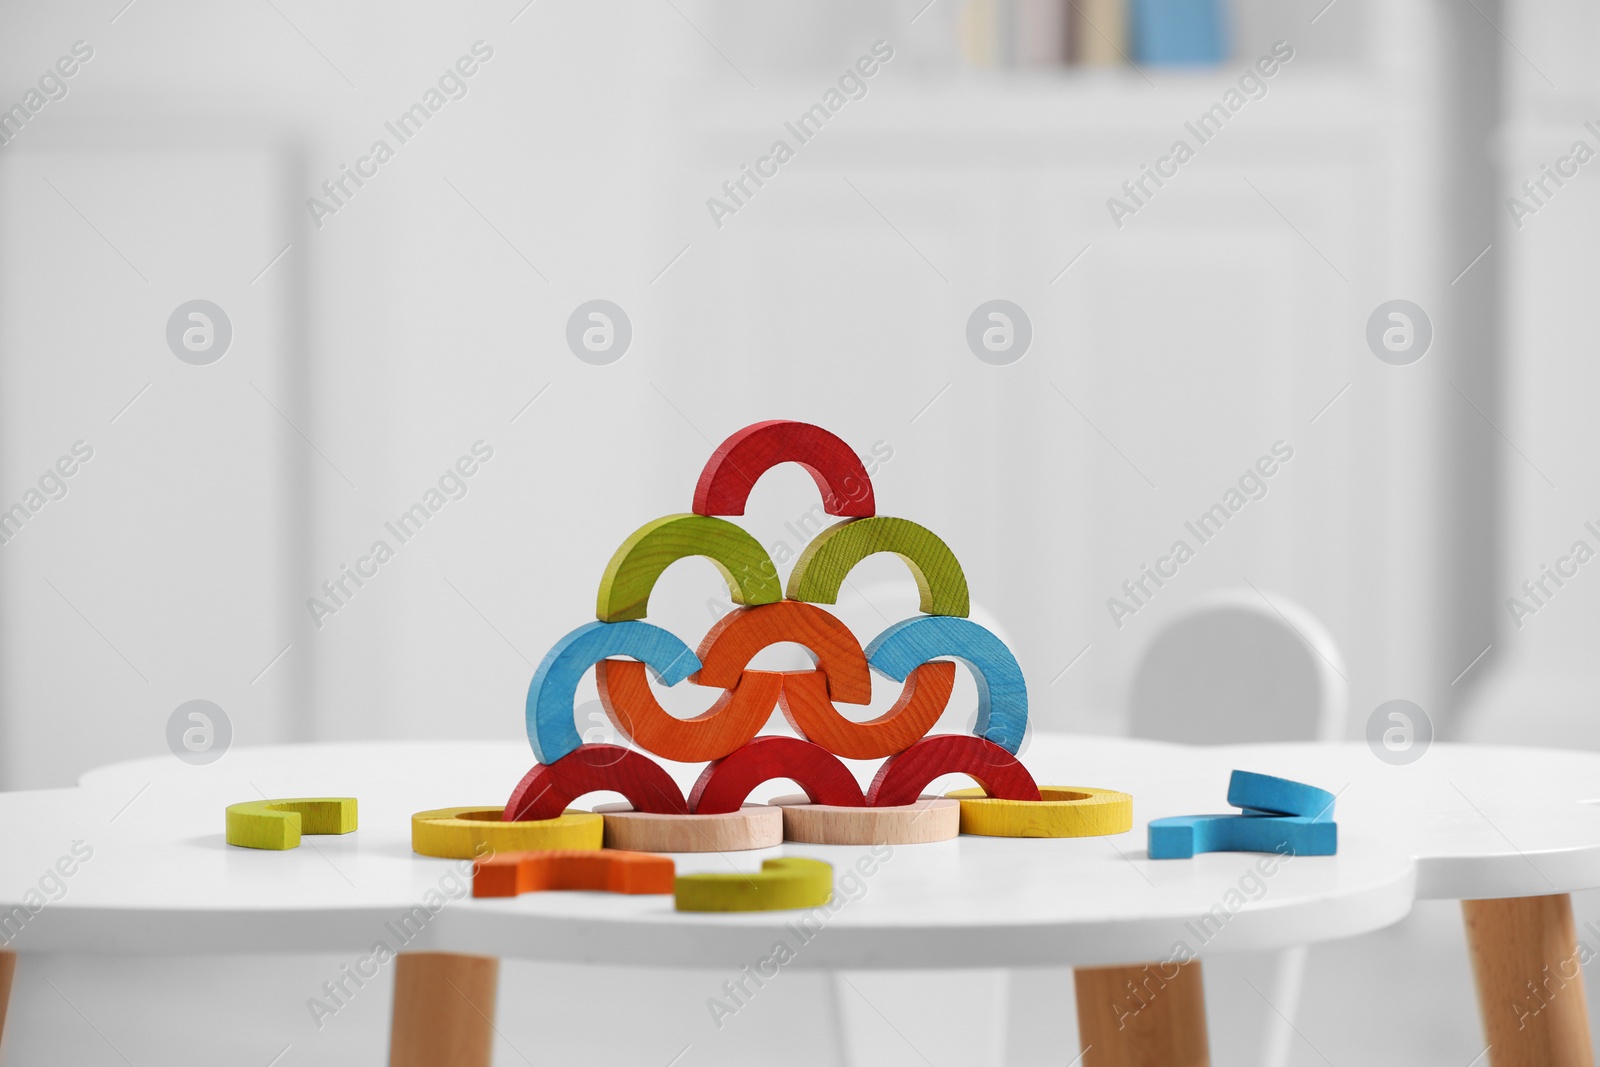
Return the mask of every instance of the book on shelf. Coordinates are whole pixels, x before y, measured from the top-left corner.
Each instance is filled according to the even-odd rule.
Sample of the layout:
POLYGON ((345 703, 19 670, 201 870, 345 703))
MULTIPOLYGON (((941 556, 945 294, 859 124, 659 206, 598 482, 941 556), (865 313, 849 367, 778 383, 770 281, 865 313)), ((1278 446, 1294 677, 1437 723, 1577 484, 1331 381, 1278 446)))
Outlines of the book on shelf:
POLYGON ((1049 68, 1072 64, 1110 66, 1131 63, 1158 65, 1213 65, 1224 61, 1229 53, 1227 0, 965 0, 960 19, 961 52, 971 66, 990 69, 1049 68))

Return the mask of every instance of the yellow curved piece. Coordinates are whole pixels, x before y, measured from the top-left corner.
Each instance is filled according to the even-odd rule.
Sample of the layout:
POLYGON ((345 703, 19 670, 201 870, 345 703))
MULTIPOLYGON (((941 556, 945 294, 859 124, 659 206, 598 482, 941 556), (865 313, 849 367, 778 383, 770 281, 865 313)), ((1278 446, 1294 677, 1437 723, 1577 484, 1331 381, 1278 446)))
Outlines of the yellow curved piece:
POLYGON ((1083 837, 1111 835, 1131 831, 1133 820, 1133 798, 1128 794, 1111 790, 1086 787, 1040 786, 1041 801, 1020 801, 989 798, 981 788, 959 789, 945 795, 960 802, 960 833, 1001 837, 1083 837))
POLYGON ((675 881, 674 896, 676 910, 690 912, 723 912, 784 910, 819 906, 831 900, 833 879, 831 865, 821 861, 795 857, 764 860, 760 873, 702 873, 679 876, 675 881))
POLYGON ((299 846, 302 834, 346 834, 357 829, 357 798, 289 798, 238 803, 227 806, 225 813, 225 836, 228 844, 241 847, 274 850, 292 849, 299 846))
POLYGON ((602 846, 605 819, 600 815, 575 809, 568 809, 554 819, 507 822, 502 820, 503 807, 487 808, 467 806, 419 812, 412 815, 412 847, 414 852, 428 856, 453 859, 480 859, 484 853, 500 854, 517 851, 572 850, 599 850, 602 846))

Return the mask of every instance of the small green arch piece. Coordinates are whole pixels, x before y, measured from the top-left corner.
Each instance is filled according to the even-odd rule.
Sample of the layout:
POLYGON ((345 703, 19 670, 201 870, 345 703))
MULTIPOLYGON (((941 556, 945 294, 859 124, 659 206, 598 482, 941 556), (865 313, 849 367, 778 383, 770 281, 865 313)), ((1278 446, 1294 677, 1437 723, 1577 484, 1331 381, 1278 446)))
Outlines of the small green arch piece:
POLYGON ((246 802, 229 805, 226 809, 226 840, 228 844, 242 847, 275 850, 298 848, 302 834, 347 834, 357 829, 357 799, 350 797, 336 798, 295 798, 246 802))
POLYGON ((786 594, 788 598, 812 603, 835 604, 841 585, 850 571, 865 557, 882 552, 893 552, 907 563, 916 581, 920 596, 920 611, 927 615, 966 617, 970 614, 969 590, 963 571, 951 549, 932 531, 907 519, 884 516, 844 520, 820 532, 804 549, 790 574, 786 594))
POLYGON ((697 873, 676 877, 674 890, 675 910, 682 912, 740 912, 797 909, 826 905, 832 897, 833 869, 828 862, 803 857, 782 857, 763 860, 761 872, 697 873))
POLYGON ((647 523, 627 538, 612 557, 601 580, 597 600, 597 618, 605 623, 645 619, 650 593, 663 571, 678 559, 700 555, 715 564, 727 582, 731 598, 737 603, 751 606, 778 602, 784 597, 775 566, 763 546, 744 529, 723 519, 687 513, 666 516, 647 523))

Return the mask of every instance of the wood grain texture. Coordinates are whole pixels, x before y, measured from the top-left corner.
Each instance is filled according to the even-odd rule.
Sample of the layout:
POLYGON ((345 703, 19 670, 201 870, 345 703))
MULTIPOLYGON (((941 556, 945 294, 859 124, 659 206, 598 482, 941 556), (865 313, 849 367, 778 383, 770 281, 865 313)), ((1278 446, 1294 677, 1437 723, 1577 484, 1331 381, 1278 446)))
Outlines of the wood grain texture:
POLYGON ((504 807, 505 821, 523 821, 556 818, 577 798, 594 791, 615 791, 625 797, 635 810, 665 814, 686 814, 689 810, 680 790, 664 769, 639 752, 616 745, 596 744, 582 746, 553 763, 535 765, 518 784, 504 807))
POLYGON ((795 857, 764 860, 760 873, 704 873, 681 876, 677 879, 674 893, 676 910, 694 912, 727 912, 785 910, 818 906, 831 900, 833 878, 831 865, 821 861, 795 857))
POLYGON ((288 850, 299 846, 302 834, 342 835, 357 830, 357 798, 337 798, 294 798, 253 801, 228 805, 225 811, 225 839, 229 845, 268 850, 288 850))
POLYGON ((1104 836, 1129 832, 1133 822, 1133 798, 1128 794, 1106 789, 1072 786, 1039 786, 1040 801, 1016 801, 990 798, 980 789, 962 789, 945 794, 960 803, 960 832, 980 836, 1039 838, 1104 836))
POLYGON ((955 680, 955 663, 929 662, 914 669, 905 679, 900 697, 884 714, 861 723, 843 717, 830 699, 826 679, 819 671, 783 672, 780 701, 786 719, 801 736, 846 759, 875 759, 890 756, 905 750, 931 730, 947 707, 955 680))
POLYGON ((1227 795, 1228 803, 1251 812, 1304 817, 1319 821, 1333 820, 1336 797, 1334 793, 1298 781, 1242 770, 1233 770, 1227 795))
POLYGON ((1201 966, 1198 960, 1184 963, 1170 962, 1125 967, 1074 968, 1073 974, 1083 1067, 1210 1067, 1201 966))
POLYGON ((513 897, 524 893, 560 890, 597 891, 624 894, 671 894, 674 888, 675 864, 665 857, 606 848, 597 850, 562 850, 500 854, 474 863, 473 897, 513 897))
POLYGON ((773 779, 786 778, 795 781, 814 802, 843 806, 862 806, 865 802, 859 785, 849 770, 836 756, 817 745, 801 739, 781 736, 765 736, 757 738, 739 750, 703 769, 691 790, 689 801, 690 810, 703 815, 737 811, 757 785, 773 779))
POLYGON ((920 610, 926 614, 965 617, 970 611, 968 586, 961 565, 947 545, 930 530, 909 520, 885 516, 846 520, 824 529, 806 545, 791 572, 785 593, 789 599, 813 603, 836 604, 839 589, 850 571, 866 556, 890 551, 906 562, 916 581, 920 596, 920 610))
POLYGON ((430 952, 406 952, 396 957, 389 1060, 390 1067, 491 1067, 499 962, 497 958, 430 952))
POLYGON ((900 682, 921 665, 940 658, 952 658, 965 664, 973 674, 978 694, 978 709, 973 733, 1014 754, 1019 750, 1025 736, 1029 710, 1026 680, 1011 650, 992 632, 971 620, 949 616, 924 615, 894 623, 870 642, 865 652, 873 671, 900 682))
POLYGON ((713 814, 661 815, 634 811, 626 804, 598 805, 594 810, 605 819, 605 848, 655 853, 660 852, 686 853, 742 851, 780 846, 784 835, 782 814, 764 805, 745 805, 732 812, 713 814))
POLYGON ((755 605, 777 602, 783 598, 776 567, 761 544, 741 527, 725 520, 704 515, 678 514, 658 518, 636 530, 616 551, 603 574, 597 598, 597 618, 604 623, 645 618, 650 594, 662 571, 679 559, 695 556, 708 558, 722 573, 735 603, 755 605))
POLYGON ((961 810, 957 801, 936 797, 922 797, 910 804, 896 807, 850 807, 814 804, 803 793, 775 798, 768 803, 782 811, 783 836, 786 841, 828 845, 915 844, 951 840, 961 833, 961 810))
POLYGON ((880 767, 866 795, 866 803, 871 806, 896 806, 911 803, 919 797, 926 786, 940 776, 953 773, 965 774, 979 784, 988 796, 1011 800, 1037 802, 1040 798, 1038 787, 1025 767, 1010 753, 991 742, 969 735, 944 734, 927 737, 887 760, 880 767))
POLYGON ((804 646, 826 679, 830 698, 843 703, 866 704, 871 701, 871 680, 867 659, 851 630, 830 612, 806 603, 788 600, 773 604, 735 609, 722 616, 708 631, 699 645, 700 670, 689 679, 696 684, 731 689, 737 684, 748 663, 761 650, 773 644, 786 642, 804 646))
POLYGON ((825 513, 843 516, 873 516, 876 501, 870 479, 859 457, 843 440, 821 427, 796 421, 768 420, 740 429, 718 446, 702 471, 695 490, 692 511, 702 515, 743 515, 751 489, 766 471, 783 462, 798 462, 811 476, 821 494, 825 513))
POLYGON ((1337 823, 1296 817, 1243 813, 1199 815, 1153 819, 1148 825, 1148 857, 1153 860, 1182 859, 1209 852, 1273 852, 1301 856, 1324 856, 1337 854, 1337 823))
POLYGON ((17 955, 13 952, 0 949, 0 1042, 3 1042, 9 999, 14 977, 17 960, 17 955))
POLYGON ((467 806, 417 812, 412 817, 412 850, 418 854, 448 859, 476 859, 488 854, 534 850, 593 850, 602 848, 604 827, 602 816, 575 809, 564 811, 554 818, 534 821, 506 822, 501 807, 467 806))
POLYGON ((626 660, 604 660, 595 666, 599 698, 609 718, 621 733, 642 748, 659 757, 676 762, 699 763, 719 759, 743 746, 758 734, 777 705, 784 683, 779 672, 744 670, 734 688, 725 690, 707 711, 685 720, 667 713, 650 689, 644 664, 626 660))
POLYGON ((528 738, 538 761, 553 764, 583 744, 574 722, 574 705, 577 686, 589 668, 605 661, 609 657, 627 656, 649 668, 664 685, 674 685, 701 668, 699 658, 674 634, 646 622, 631 621, 615 623, 590 622, 564 635, 540 662, 530 683, 525 702, 525 719, 528 738))
POLYGON ((1490 1067, 1592 1067, 1592 1057, 1582 963, 1569 895, 1563 894, 1534 897, 1462 901, 1462 905, 1490 1067))

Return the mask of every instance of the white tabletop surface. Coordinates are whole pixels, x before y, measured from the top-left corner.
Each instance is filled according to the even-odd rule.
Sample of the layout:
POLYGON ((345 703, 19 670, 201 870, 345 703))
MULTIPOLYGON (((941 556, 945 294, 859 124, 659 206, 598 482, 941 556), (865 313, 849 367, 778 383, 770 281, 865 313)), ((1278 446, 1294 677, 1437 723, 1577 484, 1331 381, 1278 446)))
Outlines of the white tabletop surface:
MULTIPOLYGON (((1600 794, 1600 755, 1438 745, 1411 767, 1389 767, 1360 745, 1191 748, 1109 738, 1038 735, 1022 756, 1040 783, 1116 788, 1135 795, 1134 831, 1106 839, 1026 840, 975 838, 896 848, 847 900, 797 953, 795 967, 899 968, 1132 963, 1170 958, 1180 944, 1199 954, 1280 947, 1367 932, 1401 919, 1417 896, 1533 895, 1600 886, 1600 810, 1578 802, 1600 794), (1280 774, 1338 791, 1339 855, 1295 858, 1262 877, 1256 853, 1211 854, 1188 860, 1150 861, 1145 857, 1145 825, 1152 817, 1226 811, 1227 772, 1235 767, 1280 774)), ((75 789, 0 794, 0 910, 9 910, 78 839, 95 850, 9 946, 17 951, 172 953, 291 951, 369 952, 380 939, 394 945, 393 923, 447 881, 454 862, 417 856, 409 848, 412 812, 464 805, 498 806, 534 760, 521 742, 381 742, 234 749, 216 764, 195 768, 164 755, 91 771, 75 789), (265 797, 358 796, 361 829, 343 837, 306 836, 297 850, 278 852, 229 847, 221 835, 225 804, 265 797)), ((803 912, 714 915, 676 914, 668 897, 549 892, 508 899, 461 899, 444 905, 407 947, 562 961, 737 967, 768 956, 803 912)), ((675 856, 680 870, 756 870, 765 857, 788 854, 826 858, 840 875, 869 849, 788 844, 754 852, 675 856)), ((698 768, 668 765, 686 787, 698 768)), ((774 781, 756 799, 794 790, 774 781)))

